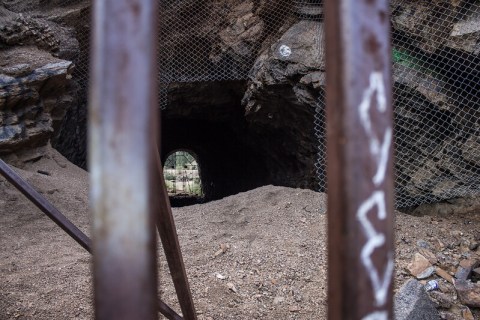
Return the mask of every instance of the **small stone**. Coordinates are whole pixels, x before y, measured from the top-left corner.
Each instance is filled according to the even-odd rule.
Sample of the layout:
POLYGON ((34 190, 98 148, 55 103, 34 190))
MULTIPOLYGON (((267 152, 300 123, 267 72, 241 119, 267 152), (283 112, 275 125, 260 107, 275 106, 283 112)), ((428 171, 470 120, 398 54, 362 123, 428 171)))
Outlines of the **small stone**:
POLYGON ((439 250, 443 250, 445 248, 445 244, 439 239, 437 237, 436 242, 436 246, 439 250))
POLYGON ((426 269, 422 272, 415 277, 420 280, 429 278, 431 276, 435 273, 436 268, 432 266, 426 269))
POLYGON ((470 243, 469 249, 472 251, 478 250, 477 249, 480 245, 480 243, 473 243, 471 245, 470 243))
POLYGON ((419 253, 426 258, 431 264, 435 264, 439 261, 438 260, 434 253, 433 253, 429 250, 424 248, 420 248, 422 249, 419 249, 419 253))
POLYGON ((448 309, 452 306, 453 302, 453 298, 450 296, 446 294, 436 291, 430 291, 429 295, 433 302, 437 304, 438 308, 448 309))
POLYGON ((238 291, 234 284, 230 282, 228 283, 227 284, 228 289, 235 293, 239 292, 238 291))
POLYGON ((219 273, 215 273, 216 278, 221 280, 225 280, 226 278, 226 277, 219 273))
POLYGON ((299 307, 295 305, 294 306, 290 306, 289 308, 289 312, 299 312, 301 310, 300 307, 299 307))
POLYGON ((214 257, 218 257, 219 255, 223 254, 229 250, 230 249, 230 245, 228 244, 221 244, 220 247, 220 249, 215 252, 214 257))
POLYGON ((461 266, 458 266, 457 271, 456 273, 455 271, 455 278, 461 280, 466 280, 470 278, 470 274, 472 273, 472 269, 470 268, 465 268, 461 266))
POLYGON ((449 294, 453 296, 454 294, 456 297, 456 291, 452 283, 450 283, 446 281, 439 281, 439 288, 442 293, 444 293, 449 294))
POLYGON ((411 263, 407 266, 407 270, 414 276, 416 277, 427 269, 431 267, 432 267, 431 263, 422 255, 419 253, 415 253, 411 263))
POLYGON ((477 265, 477 261, 470 259, 465 259, 461 261, 460 262, 460 266, 461 266, 467 269, 470 268, 472 268, 477 265))
POLYGON ((468 307, 464 307, 466 308, 462 309, 462 315, 463 319, 468 320, 475 320, 472 313, 468 307))
POLYGON ((421 239, 417 241, 417 245, 419 248, 428 249, 430 247, 428 243, 425 240, 421 239))
POLYGON ((285 300, 285 298, 280 296, 278 296, 274 298, 273 303, 274 304, 276 305, 284 302, 285 300))
POLYGON ((438 267, 437 267, 435 271, 437 275, 449 282, 453 284, 453 277, 444 270, 438 267))
POLYGON ((475 284, 470 281, 462 280, 455 280, 455 288, 457 292, 460 301, 467 306, 476 308, 480 308, 480 284, 475 284))

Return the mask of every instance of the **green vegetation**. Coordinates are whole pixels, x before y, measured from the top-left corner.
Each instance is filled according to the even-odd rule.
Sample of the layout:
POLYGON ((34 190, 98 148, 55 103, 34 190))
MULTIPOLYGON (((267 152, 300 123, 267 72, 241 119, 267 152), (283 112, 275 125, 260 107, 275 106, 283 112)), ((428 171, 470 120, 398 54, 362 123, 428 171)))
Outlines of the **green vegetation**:
POLYGON ((175 169, 179 170, 184 169, 197 169, 198 165, 193 155, 186 151, 179 151, 172 153, 167 159, 165 165, 165 169, 175 169))
POLYGON ((443 77, 441 73, 442 70, 439 68, 435 69, 435 66, 427 61, 428 57, 425 55, 419 55, 414 52, 406 50, 400 50, 396 48, 392 48, 392 58, 393 62, 410 68, 415 69, 429 75, 439 79, 443 77))

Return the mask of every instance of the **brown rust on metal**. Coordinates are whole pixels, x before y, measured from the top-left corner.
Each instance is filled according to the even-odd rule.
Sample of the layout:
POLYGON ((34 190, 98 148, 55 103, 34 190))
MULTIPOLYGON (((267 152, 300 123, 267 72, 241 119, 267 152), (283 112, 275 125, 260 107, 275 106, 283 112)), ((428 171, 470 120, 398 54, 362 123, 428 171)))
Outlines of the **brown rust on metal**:
POLYGON ((158 315, 157 280, 156 267, 153 201, 155 196, 152 192, 152 173, 156 169, 152 149, 153 137, 157 134, 155 113, 156 105, 156 38, 157 0, 101 0, 94 2, 94 23, 92 61, 92 78, 90 96, 89 158, 91 178, 91 201, 94 218, 93 233, 95 315, 97 319, 156 319, 158 315))
POLYGON ((80 245, 89 252, 91 252, 91 240, 44 197, 39 193, 27 182, 22 178, 0 158, 0 173, 13 185, 43 212, 80 245))
POLYGON ((163 169, 158 151, 156 154, 156 169, 155 176, 157 180, 155 184, 156 188, 157 200, 155 204, 157 215, 157 227, 162 243, 169 268, 182 312, 184 318, 188 320, 193 320, 197 319, 192 296, 190 289, 186 272, 182 256, 172 212, 164 180, 163 169))
POLYGON ((163 315, 169 320, 183 320, 184 318, 179 315, 165 303, 161 300, 159 300, 158 303, 159 309, 162 314, 163 315))
POLYGON ((327 67, 327 106, 328 218, 329 237, 328 244, 329 265, 328 278, 328 319, 354 319, 375 320, 392 319, 393 237, 393 177, 391 73, 388 9, 388 0, 325 0, 327 67))

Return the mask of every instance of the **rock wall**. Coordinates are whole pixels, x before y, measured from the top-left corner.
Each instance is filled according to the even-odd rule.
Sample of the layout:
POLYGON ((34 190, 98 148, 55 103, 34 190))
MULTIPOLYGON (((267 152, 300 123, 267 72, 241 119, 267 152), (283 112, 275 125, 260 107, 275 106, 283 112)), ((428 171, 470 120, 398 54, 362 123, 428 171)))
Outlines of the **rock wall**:
POLYGON ((63 23, 67 20, 73 23, 75 15, 81 7, 60 8, 55 1, 4 1, 0 6, 0 154, 21 153, 25 150, 47 145, 62 126, 65 115, 72 106, 78 105, 80 93, 80 85, 75 73, 76 62, 80 60, 81 47, 74 27, 63 23))
POLYGON ((411 203, 447 199, 462 196, 473 196, 480 192, 477 178, 480 171, 478 159, 480 148, 478 141, 480 134, 479 110, 480 73, 478 67, 480 60, 480 5, 474 1, 422 1, 401 0, 392 2, 392 15, 394 56, 394 99, 395 103, 397 192, 411 203))

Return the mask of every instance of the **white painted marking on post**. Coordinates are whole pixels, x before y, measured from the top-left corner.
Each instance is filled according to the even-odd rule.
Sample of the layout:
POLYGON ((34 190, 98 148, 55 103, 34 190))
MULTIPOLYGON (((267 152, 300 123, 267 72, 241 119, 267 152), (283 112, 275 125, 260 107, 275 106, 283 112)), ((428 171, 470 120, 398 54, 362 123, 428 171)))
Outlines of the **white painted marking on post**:
POLYGON ((387 265, 382 277, 380 278, 379 272, 375 267, 371 258, 371 256, 376 248, 382 247, 385 243, 385 234, 377 232, 367 216, 368 212, 377 206, 378 210, 377 217, 383 221, 387 215, 385 201, 385 195, 383 191, 375 191, 367 200, 362 203, 357 212, 357 218, 360 222, 367 238, 367 242, 362 249, 361 254, 361 259, 363 264, 367 271, 374 290, 375 301, 377 306, 383 306, 386 302, 388 291, 390 285, 394 267, 393 254, 389 253, 387 265))
POLYGON ((371 154, 374 156, 377 163, 377 171, 372 180, 375 185, 379 185, 384 181, 388 162, 390 146, 391 146, 393 135, 392 128, 387 128, 382 141, 374 134, 369 113, 373 100, 375 99, 377 103, 377 111, 384 113, 387 109, 387 103, 385 91, 385 86, 382 72, 374 72, 370 75, 369 82, 369 86, 365 91, 363 95, 361 104, 359 106, 360 118, 363 126, 370 140, 370 144, 369 146, 371 154))
MULTIPOLYGON (((367 271, 374 292, 375 302, 377 306, 384 306, 386 303, 394 267, 393 252, 388 252, 388 260, 383 274, 380 277, 380 272, 375 266, 371 258, 375 250, 384 246, 386 242, 386 238, 385 234, 377 231, 368 217, 368 213, 375 208, 377 208, 377 218, 384 221, 387 217, 386 198, 384 190, 375 190, 359 207, 357 211, 357 219, 359 220, 367 240, 361 251, 361 261, 367 271)), ((378 187, 384 182, 386 175, 387 167, 390 156, 389 151, 392 143, 393 135, 393 131, 391 127, 386 127, 382 140, 376 135, 372 128, 372 121, 370 117, 370 110, 373 102, 376 101, 376 110, 382 113, 387 112, 387 103, 384 80, 382 72, 373 72, 369 78, 369 87, 364 91, 361 102, 359 106, 360 119, 363 127, 370 141, 369 150, 377 165, 376 172, 372 178, 373 183, 378 187)), ((381 320, 388 319, 388 313, 383 311, 381 312, 375 312, 362 319, 364 320, 381 320)))
POLYGON ((388 312, 386 311, 377 311, 373 313, 368 315, 361 319, 364 320, 388 320, 388 312))

